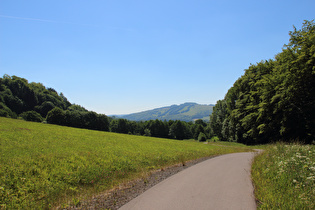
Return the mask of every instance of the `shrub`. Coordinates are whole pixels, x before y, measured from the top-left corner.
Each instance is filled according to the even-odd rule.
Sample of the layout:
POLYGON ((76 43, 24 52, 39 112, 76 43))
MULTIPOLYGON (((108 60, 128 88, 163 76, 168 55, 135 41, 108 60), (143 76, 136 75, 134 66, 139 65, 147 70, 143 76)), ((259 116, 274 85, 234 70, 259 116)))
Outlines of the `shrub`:
POLYGON ((201 142, 207 141, 206 140, 207 138, 205 134, 201 132, 200 133, 198 137, 198 141, 201 142))
POLYGON ((63 110, 57 107, 55 107, 55 108, 48 112, 46 119, 47 123, 61 125, 63 125, 65 120, 65 115, 63 110))
POLYGON ((2 117, 6 117, 17 118, 17 117, 16 113, 12 112, 10 108, 7 107, 4 103, 0 102, 0 116, 2 117))
POLYGON ((38 122, 42 122, 43 120, 43 119, 40 114, 35 111, 28 111, 26 112, 25 112, 20 115, 24 120, 29 121, 38 122))
POLYGON ((9 117, 9 113, 5 110, 4 109, 0 109, 0 117, 9 117))
POLYGON ((151 132, 149 128, 148 130, 147 127, 144 131, 144 136, 151 136, 151 132))
POLYGON ((219 137, 215 136, 211 138, 210 141, 211 142, 216 142, 220 140, 219 137))

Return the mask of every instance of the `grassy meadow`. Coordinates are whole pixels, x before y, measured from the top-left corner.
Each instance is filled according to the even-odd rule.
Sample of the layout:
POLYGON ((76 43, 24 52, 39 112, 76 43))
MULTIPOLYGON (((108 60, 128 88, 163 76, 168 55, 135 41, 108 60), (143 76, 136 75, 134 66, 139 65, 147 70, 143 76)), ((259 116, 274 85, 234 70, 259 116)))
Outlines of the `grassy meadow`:
POLYGON ((287 145, 278 143, 278 144, 267 146, 262 154, 256 157, 252 166, 252 176, 255 187, 255 195, 258 202, 258 209, 315 209, 315 145, 301 145, 297 144, 287 145))
POLYGON ((206 144, 190 141, 182 141, 120 134, 96 131, 29 122, 1 117, 0 122, 0 209, 47 208, 53 208, 58 206, 65 207, 70 203, 74 204, 87 195, 90 196, 99 192, 114 188, 123 182, 142 177, 150 171, 186 161, 203 157, 235 152, 248 151, 248 148, 235 145, 227 147, 214 144, 206 144))

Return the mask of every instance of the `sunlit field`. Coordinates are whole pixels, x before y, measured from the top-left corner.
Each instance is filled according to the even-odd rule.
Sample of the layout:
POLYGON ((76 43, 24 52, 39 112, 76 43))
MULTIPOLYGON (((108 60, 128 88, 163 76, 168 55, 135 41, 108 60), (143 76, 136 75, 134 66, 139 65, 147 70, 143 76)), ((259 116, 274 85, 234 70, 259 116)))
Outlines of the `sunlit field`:
POLYGON ((300 145, 296 144, 292 145, 277 144, 275 145, 271 145, 266 148, 264 153, 256 158, 252 167, 252 175, 255 185, 256 197, 258 201, 259 209, 315 209, 315 145, 300 145))
POLYGON ((9 209, 26 208, 50 208, 58 206, 65 207, 76 202, 80 199, 84 199, 84 195, 91 195, 114 187, 120 184, 142 176, 148 172, 175 164, 202 157, 234 152, 248 151, 248 148, 239 146, 229 147, 212 144, 205 144, 197 142, 172 140, 95 131, 45 124, 5 118, 0 118, 0 207, 9 209))

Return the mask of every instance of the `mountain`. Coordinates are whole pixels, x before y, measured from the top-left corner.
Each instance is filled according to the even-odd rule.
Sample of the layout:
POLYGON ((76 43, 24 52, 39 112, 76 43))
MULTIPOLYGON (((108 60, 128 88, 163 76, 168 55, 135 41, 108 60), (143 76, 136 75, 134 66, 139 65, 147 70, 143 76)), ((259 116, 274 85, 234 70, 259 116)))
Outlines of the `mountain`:
POLYGON ((195 120, 200 119, 207 121, 209 121, 209 116, 212 112, 214 105, 203 105, 195 103, 183 103, 185 104, 178 105, 174 105, 155 109, 136 113, 126 115, 118 116, 116 117, 123 118, 128 120, 137 121, 143 121, 159 119, 160 120, 180 120, 188 122, 191 121, 195 120))

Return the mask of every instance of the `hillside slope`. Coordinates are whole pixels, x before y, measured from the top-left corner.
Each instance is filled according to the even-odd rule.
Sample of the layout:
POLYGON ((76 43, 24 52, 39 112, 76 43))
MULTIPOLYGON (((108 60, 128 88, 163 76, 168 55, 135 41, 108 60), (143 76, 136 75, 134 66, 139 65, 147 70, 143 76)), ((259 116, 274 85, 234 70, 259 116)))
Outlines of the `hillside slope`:
POLYGON ((214 105, 203 105, 195 103, 183 103, 185 104, 178 105, 174 105, 166 107, 158 108, 155 109, 132 114, 120 116, 120 118, 123 118, 134 121, 143 121, 159 119, 160 120, 180 120, 189 122, 198 119, 202 119, 206 121, 209 121, 209 116, 212 112, 213 108, 214 105))
POLYGON ((75 205, 84 198, 115 187, 128 180, 141 178, 152 170, 161 168, 199 158, 238 151, 244 151, 244 147, 223 147, 219 145, 201 143, 189 141, 176 141, 168 139, 155 138, 144 136, 128 135, 82 129, 39 123, 0 117, 0 209, 51 209, 57 206, 63 209, 67 207, 70 200, 75 205))

